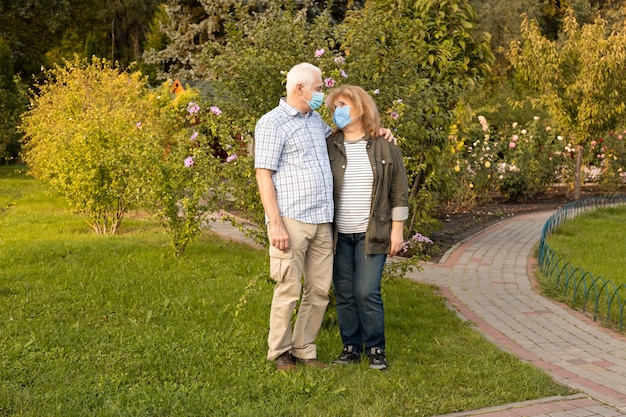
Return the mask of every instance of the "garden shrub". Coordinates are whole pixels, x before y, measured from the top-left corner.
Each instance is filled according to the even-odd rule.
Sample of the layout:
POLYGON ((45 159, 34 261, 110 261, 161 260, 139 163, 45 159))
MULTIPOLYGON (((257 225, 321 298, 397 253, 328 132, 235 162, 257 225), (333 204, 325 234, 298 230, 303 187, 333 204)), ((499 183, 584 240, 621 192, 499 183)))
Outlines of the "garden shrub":
MULTIPOLYGON (((168 135, 163 139, 161 157, 153 172, 153 192, 152 207, 170 235, 172 245, 177 256, 181 256, 189 243, 208 225, 207 221, 219 218, 229 221, 243 229, 247 225, 229 212, 244 210, 249 203, 249 196, 255 194, 256 185, 253 181, 253 168, 248 137, 232 116, 226 114, 217 106, 206 103, 196 90, 189 89, 169 97, 170 83, 165 83, 160 94, 162 118, 168 120, 168 135)), ((251 227, 248 233, 252 234, 257 230, 251 227)), ((251 209, 249 213, 260 211, 251 209)))
MULTIPOLYGON (((32 107, 24 116, 24 159, 35 177, 49 181, 98 234, 116 234, 123 218, 131 208, 149 209, 165 227, 177 256, 182 255, 186 247, 207 225, 211 215, 222 216, 224 209, 252 206, 258 214, 253 220, 258 220, 262 213, 254 204, 260 204, 253 181, 253 165, 249 149, 250 135, 217 106, 203 103, 197 91, 189 89, 173 94, 170 81, 155 89, 150 88, 145 77, 138 72, 119 71, 105 60, 94 59, 90 62, 77 59, 47 72, 46 82, 38 86, 39 93, 34 97, 32 107), (250 204, 252 194, 255 202, 250 204)), ((245 224, 226 214, 224 218, 243 228, 245 224)))
POLYGON ((597 183, 602 191, 607 192, 613 192, 622 188, 626 181, 626 145, 624 139, 626 133, 626 129, 620 133, 610 132, 596 140, 592 140, 583 158, 583 162, 588 169, 584 169, 585 178, 585 182, 592 182, 597 183))
POLYGON ((148 190, 147 178, 158 157, 161 124, 156 106, 150 102, 143 77, 138 73, 131 73, 118 70, 105 60, 94 58, 90 63, 77 58, 46 72, 46 81, 37 86, 39 93, 33 98, 31 108, 23 117, 23 130, 25 137, 23 157, 35 177, 49 181, 98 234, 115 234, 128 210, 143 201, 148 190))
POLYGON ((564 165, 571 164, 571 154, 567 152, 568 144, 548 125, 537 116, 526 127, 513 123, 499 128, 490 126, 487 120, 482 116, 478 116, 479 126, 473 125, 459 136, 453 137, 456 142, 455 147, 458 151, 454 170, 457 174, 457 181, 469 183, 477 196, 484 196, 493 191, 498 192, 508 200, 517 201, 526 201, 545 191, 553 184, 564 165))
MULTIPOLYGON (((299 9, 280 1, 268 1, 261 13, 248 3, 236 7, 225 27, 224 39, 207 43, 202 69, 207 72, 224 100, 224 108, 238 116, 250 131, 260 116, 277 105, 279 97, 284 95, 284 80, 286 72, 297 63, 307 61, 321 68, 326 87, 331 88, 346 83, 360 85, 372 94, 381 112, 384 126, 392 129, 404 154, 409 180, 411 217, 408 222, 409 234, 434 222, 433 216, 444 193, 448 193, 447 184, 448 174, 441 164, 448 140, 448 127, 456 106, 462 96, 469 93, 487 74, 493 57, 488 46, 488 40, 474 30, 477 17, 470 4, 465 0, 443 1, 431 2, 421 1, 406 4, 390 1, 366 3, 363 9, 350 11, 341 23, 333 22, 331 11, 309 13, 306 7, 299 9), (366 21, 368 30, 362 31, 366 21)), ((323 107, 319 112, 326 117, 323 107)))

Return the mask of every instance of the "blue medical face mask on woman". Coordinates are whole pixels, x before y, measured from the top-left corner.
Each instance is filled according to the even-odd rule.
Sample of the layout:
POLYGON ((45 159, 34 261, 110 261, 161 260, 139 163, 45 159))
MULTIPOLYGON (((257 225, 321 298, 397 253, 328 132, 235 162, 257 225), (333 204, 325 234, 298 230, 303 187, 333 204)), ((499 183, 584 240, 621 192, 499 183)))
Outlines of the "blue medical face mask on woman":
POLYGON ((319 108, 323 102, 324 100, 324 93, 322 92, 312 91, 306 87, 303 87, 312 92, 312 97, 310 101, 305 100, 311 109, 311 110, 315 110, 319 108))
POLYGON ((350 116, 350 106, 342 106, 344 107, 339 107, 335 109, 333 116, 333 120, 336 126, 341 129, 349 124, 354 120, 350 116))

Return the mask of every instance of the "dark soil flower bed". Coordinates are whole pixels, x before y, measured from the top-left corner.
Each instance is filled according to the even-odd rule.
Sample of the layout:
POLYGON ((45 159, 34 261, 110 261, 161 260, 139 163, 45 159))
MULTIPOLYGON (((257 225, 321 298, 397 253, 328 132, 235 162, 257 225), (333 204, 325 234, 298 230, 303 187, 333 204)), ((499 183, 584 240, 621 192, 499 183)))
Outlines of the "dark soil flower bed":
MULTIPOLYGON (((431 262, 438 262, 448 249, 465 240, 494 224, 511 217, 539 211, 556 210, 569 202, 574 201, 573 194, 563 187, 556 187, 542 194, 529 201, 521 202, 505 201, 501 196, 492 196, 472 209, 461 212, 450 212, 443 209, 437 217, 442 222, 442 228, 430 236, 434 243, 429 251, 431 262)), ((602 194, 595 186, 584 186, 581 191, 581 198, 591 197, 602 194)))

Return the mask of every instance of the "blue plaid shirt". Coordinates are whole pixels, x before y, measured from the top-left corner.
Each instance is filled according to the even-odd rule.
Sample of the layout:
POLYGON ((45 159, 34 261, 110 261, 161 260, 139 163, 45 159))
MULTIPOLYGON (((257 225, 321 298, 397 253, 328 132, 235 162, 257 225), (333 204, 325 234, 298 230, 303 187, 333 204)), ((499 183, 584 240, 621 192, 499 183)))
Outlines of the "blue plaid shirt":
POLYGON ((255 128, 255 168, 261 168, 273 171, 272 178, 276 190, 278 206, 281 216, 293 219, 305 223, 314 224, 329 223, 333 221, 334 212, 333 197, 333 179, 326 146, 326 139, 332 132, 317 112, 301 113, 281 99, 279 105, 259 119, 255 128))

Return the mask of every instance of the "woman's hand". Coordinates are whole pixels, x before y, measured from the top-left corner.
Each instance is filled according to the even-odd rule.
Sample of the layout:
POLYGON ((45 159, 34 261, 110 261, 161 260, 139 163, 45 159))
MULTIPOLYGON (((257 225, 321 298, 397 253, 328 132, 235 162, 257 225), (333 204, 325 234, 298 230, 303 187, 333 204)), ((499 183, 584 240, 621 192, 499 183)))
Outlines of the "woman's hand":
POLYGON ((403 229, 404 223, 401 221, 392 221, 392 228, 390 238, 390 249, 389 256, 395 256, 402 248, 404 244, 403 235, 403 229))

